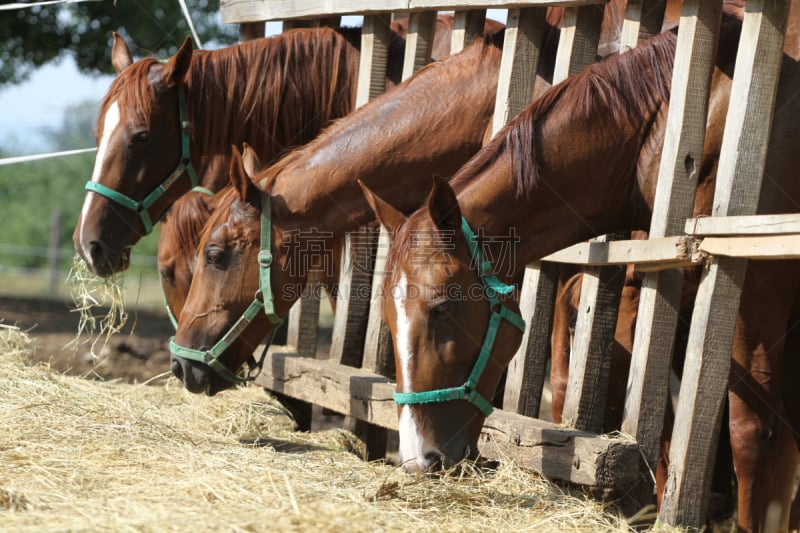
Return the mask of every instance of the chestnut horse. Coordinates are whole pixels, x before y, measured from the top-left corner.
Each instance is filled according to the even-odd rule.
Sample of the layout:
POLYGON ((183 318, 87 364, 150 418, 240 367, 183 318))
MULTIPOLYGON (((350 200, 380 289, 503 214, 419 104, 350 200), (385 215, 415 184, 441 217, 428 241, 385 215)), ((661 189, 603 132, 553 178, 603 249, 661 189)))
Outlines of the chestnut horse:
POLYGON ((353 107, 359 54, 339 33, 327 28, 294 30, 271 38, 259 39, 215 51, 193 51, 188 37, 174 57, 163 63, 150 57, 134 62, 126 42, 116 34, 111 61, 118 73, 103 101, 95 129, 98 147, 94 170, 73 237, 76 249, 92 271, 104 277, 128 268, 130 249, 160 219, 175 200, 203 178, 202 185, 216 191, 227 180, 213 181, 224 173, 204 171, 217 157, 227 162, 231 144, 249 143, 270 159, 292 147, 310 141, 332 119, 346 115, 353 107))
MULTIPOLYGON (((383 308, 395 342, 401 422, 401 455, 412 470, 424 470, 438 460, 450 463, 475 454, 477 439, 486 411, 466 401, 416 404, 442 395, 440 389, 458 389, 469 397, 492 398, 499 378, 522 338, 515 321, 501 320, 494 328, 495 345, 487 349, 477 332, 487 332, 490 315, 515 316, 516 302, 509 297, 490 308, 485 298, 452 298, 451 294, 472 295, 471 288, 487 286, 503 288, 520 282, 526 264, 556 250, 599 234, 648 228, 670 88, 675 38, 667 33, 634 50, 594 66, 549 91, 503 130, 453 178, 453 187, 437 179, 425 207, 407 218, 366 189, 379 219, 395 237, 387 262, 394 268, 384 277, 383 308), (483 235, 504 236, 514 227, 521 240, 515 249, 512 268, 487 283, 485 266, 476 273, 476 249, 489 248, 489 257, 501 257, 500 245, 491 240, 476 246, 469 227, 480 228, 483 235), (482 374, 466 392, 464 382, 478 360, 479 350, 489 352, 489 361, 481 361, 482 374), (435 263, 418 259, 436 257, 435 263)), ((781 523, 785 525, 797 458, 796 443, 791 437, 800 427, 796 387, 788 386, 799 370, 793 358, 782 359, 787 325, 800 284, 799 265, 792 261, 752 261, 747 271, 734 341, 729 399, 731 439, 738 484, 738 523, 746 531, 762 528, 769 503, 776 500, 782 505, 781 523)), ((792 177, 800 158, 795 142, 800 126, 794 118, 800 104, 794 97, 800 84, 796 32, 800 14, 793 2, 759 213, 796 212, 800 186, 792 177)), ((707 182, 713 183, 730 83, 736 39, 724 32, 720 39, 719 68, 715 70, 705 151, 710 165, 704 168, 707 182)), ((496 299, 498 290, 488 292, 496 299)))

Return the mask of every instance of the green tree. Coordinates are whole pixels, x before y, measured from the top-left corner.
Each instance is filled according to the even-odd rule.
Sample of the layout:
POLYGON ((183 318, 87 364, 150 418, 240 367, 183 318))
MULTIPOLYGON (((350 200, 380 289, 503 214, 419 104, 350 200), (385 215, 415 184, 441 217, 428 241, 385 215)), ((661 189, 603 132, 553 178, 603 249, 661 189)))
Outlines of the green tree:
MULTIPOLYGON (((177 2, 165 2, 157 0, 107 0, 74 4, 42 6, 0 12, 0 87, 25 81, 38 66, 70 54, 74 56, 80 70, 89 74, 114 73, 110 62, 111 32, 116 31, 126 38, 135 56, 155 55, 163 57, 173 55, 190 31, 177 2)), ((223 25, 218 21, 219 2, 208 0, 187 0, 188 8, 200 38, 205 43, 213 42, 217 45, 236 43, 238 28, 234 25, 223 25)))

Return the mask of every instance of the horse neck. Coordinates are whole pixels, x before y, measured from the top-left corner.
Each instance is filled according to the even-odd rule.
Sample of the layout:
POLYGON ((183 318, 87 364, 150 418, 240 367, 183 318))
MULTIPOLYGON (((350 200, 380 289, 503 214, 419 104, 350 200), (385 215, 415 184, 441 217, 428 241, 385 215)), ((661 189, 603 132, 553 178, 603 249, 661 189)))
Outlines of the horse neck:
POLYGON ((272 182, 271 192, 287 223, 293 228, 316 227, 340 236, 375 218, 357 183, 357 178, 401 211, 410 212, 419 206, 430 188, 433 174, 450 176, 479 149, 492 112, 501 52, 496 46, 477 44, 457 55, 431 65, 397 88, 374 100, 335 124, 309 145, 291 154, 267 173, 272 182))
POLYGON ((568 82, 552 89, 546 99, 528 108, 494 138, 490 144, 455 177, 453 184, 463 214, 473 228, 481 228, 497 246, 504 246, 509 238, 520 240, 514 245, 512 276, 519 275, 526 264, 567 246, 600 234, 631 229, 630 207, 638 194, 637 165, 641 153, 656 127, 663 127, 663 121, 657 121, 668 101, 669 94, 653 95, 638 113, 614 114, 608 106, 579 83, 568 82), (512 161, 525 166, 521 174, 512 169, 512 161))
POLYGON ((194 54, 188 79, 189 111, 192 128, 192 152, 194 164, 201 165, 200 158, 219 157, 228 160, 231 145, 251 144, 264 164, 269 164, 287 151, 310 141, 334 119, 344 116, 352 110, 355 99, 355 84, 358 65, 358 51, 337 34, 331 36, 332 30, 308 30, 307 35, 281 36, 256 40, 219 50, 194 54))

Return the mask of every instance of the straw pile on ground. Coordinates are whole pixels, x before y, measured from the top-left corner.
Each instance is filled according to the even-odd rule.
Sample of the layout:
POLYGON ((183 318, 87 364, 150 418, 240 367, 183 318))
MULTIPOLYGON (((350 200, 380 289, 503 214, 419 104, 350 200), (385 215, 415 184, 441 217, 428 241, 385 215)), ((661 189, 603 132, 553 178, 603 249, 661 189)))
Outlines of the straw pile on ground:
POLYGON ((23 332, 0 325, 0 530, 141 531, 503 531, 629 531, 628 526, 593 500, 567 492, 509 464, 489 475, 457 478, 412 478, 391 465, 364 462, 357 454, 358 440, 343 430, 306 434, 293 432, 293 423, 279 404, 257 387, 223 393, 213 398, 189 395, 175 380, 151 386, 96 382, 59 374, 44 366, 29 365, 29 341, 23 332))

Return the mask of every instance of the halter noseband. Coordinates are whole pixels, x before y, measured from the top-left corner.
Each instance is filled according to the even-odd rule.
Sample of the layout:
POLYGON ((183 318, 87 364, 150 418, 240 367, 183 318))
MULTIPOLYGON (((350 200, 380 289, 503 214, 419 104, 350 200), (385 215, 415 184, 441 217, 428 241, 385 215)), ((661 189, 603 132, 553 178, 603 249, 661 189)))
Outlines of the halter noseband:
POLYGON ((524 319, 518 314, 502 304, 499 296, 507 294, 514 290, 514 286, 503 283, 492 273, 491 261, 485 260, 478 245, 477 237, 470 227, 466 219, 462 217, 462 232, 467 242, 473 262, 477 265, 478 275, 484 288, 484 292, 492 309, 490 320, 478 357, 465 383, 458 387, 438 389, 430 391, 405 393, 395 392, 393 396, 397 405, 408 405, 434 403, 456 400, 466 400, 475 406, 487 417, 492 413, 493 409, 491 402, 477 391, 477 385, 487 365, 496 337, 501 320, 505 319, 512 325, 524 333, 525 327, 524 319))
POLYGON ((94 181, 87 182, 84 189, 98 194, 134 212, 141 218, 146 234, 151 233, 154 225, 148 209, 184 174, 188 175, 192 188, 198 185, 198 177, 190 159, 190 137, 189 132, 191 125, 187 118, 186 88, 182 84, 178 86, 179 114, 179 119, 181 130, 181 159, 173 171, 168 175, 164 181, 151 192, 142 201, 137 201, 113 189, 94 181))
POLYGON ((240 317, 212 348, 206 351, 181 346, 174 342, 174 336, 170 338, 169 346, 172 353, 182 358, 203 363, 210 367, 217 375, 234 384, 243 384, 254 380, 262 368, 267 349, 271 343, 277 329, 284 321, 275 311, 274 302, 270 281, 270 268, 272 263, 271 246, 271 196, 266 192, 262 197, 260 250, 258 255, 259 267, 259 290, 253 300, 240 317), (262 310, 273 325, 272 331, 258 362, 251 354, 247 362, 249 369, 247 377, 240 377, 228 369, 219 359, 225 351, 242 333, 258 314, 262 310))

